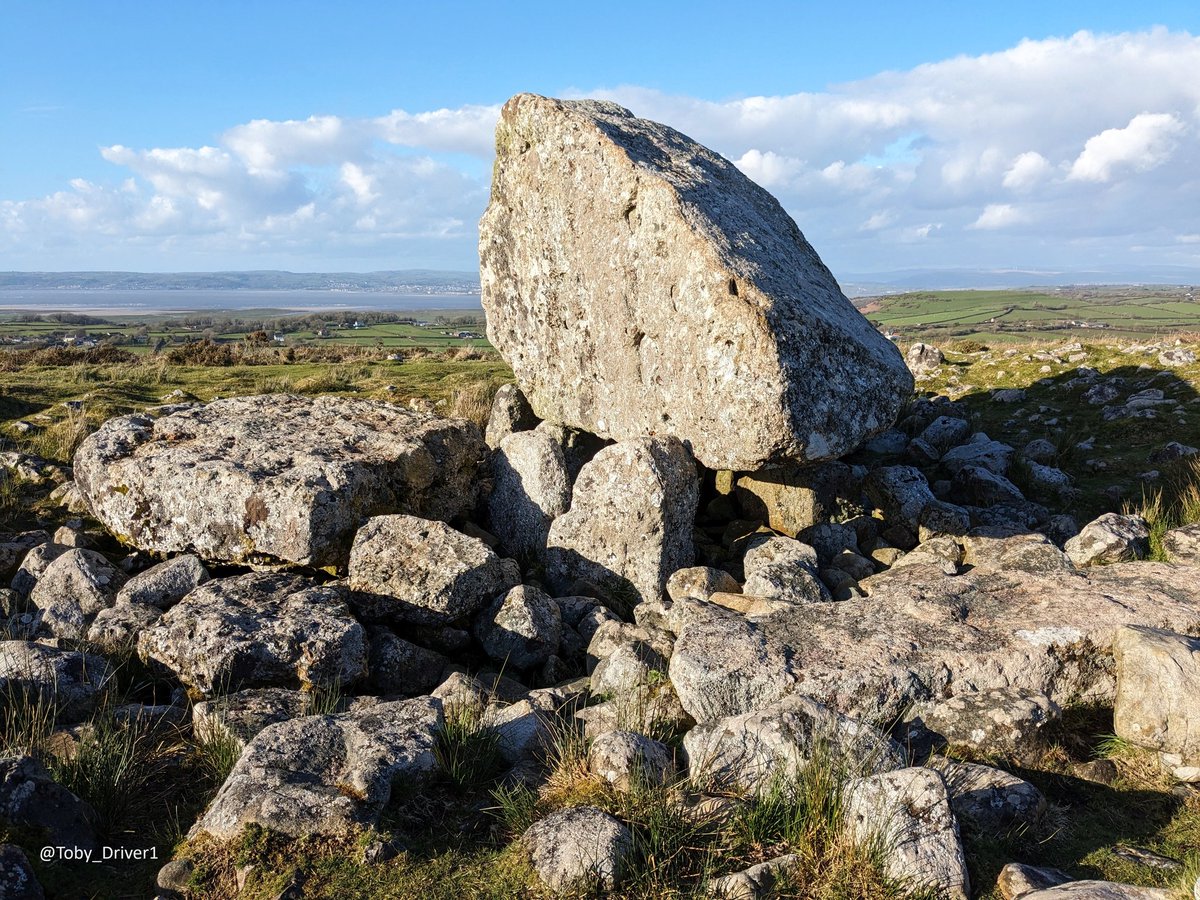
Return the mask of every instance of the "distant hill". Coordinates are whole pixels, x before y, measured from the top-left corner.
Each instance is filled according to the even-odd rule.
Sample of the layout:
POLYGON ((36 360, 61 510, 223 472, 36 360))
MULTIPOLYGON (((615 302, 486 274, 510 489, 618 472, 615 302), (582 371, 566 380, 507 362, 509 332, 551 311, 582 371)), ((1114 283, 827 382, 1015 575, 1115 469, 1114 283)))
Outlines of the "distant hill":
POLYGON ((1187 285, 1200 284, 1200 268, 1164 265, 1091 270, 1073 269, 971 269, 967 268, 909 269, 869 273, 836 273, 840 286, 849 298, 863 297, 910 291, 951 290, 993 290, 1041 287, 1114 285, 1187 285))
POLYGON ((90 272, 0 272, 0 290, 256 290, 341 290, 359 292, 390 292, 412 294, 477 293, 479 289, 478 275, 474 272, 411 269, 365 273, 297 273, 271 270, 261 271, 182 273, 90 272))

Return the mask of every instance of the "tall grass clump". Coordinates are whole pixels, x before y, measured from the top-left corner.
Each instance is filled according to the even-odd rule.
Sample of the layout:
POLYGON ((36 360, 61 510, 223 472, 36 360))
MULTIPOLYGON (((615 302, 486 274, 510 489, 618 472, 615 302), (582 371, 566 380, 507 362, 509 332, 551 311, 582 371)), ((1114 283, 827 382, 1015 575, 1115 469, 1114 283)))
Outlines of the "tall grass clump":
POLYGON ((487 706, 484 702, 465 701, 451 703, 446 706, 443 725, 438 734, 435 749, 435 756, 440 768, 451 784, 460 789, 469 789, 479 786, 497 775, 501 766, 499 745, 500 737, 487 721, 487 706))
POLYGON ((1200 523, 1200 461, 1193 457, 1176 462, 1165 474, 1163 485, 1143 495, 1139 504, 1125 503, 1122 509, 1122 513, 1139 515, 1146 520, 1150 530, 1150 560, 1167 561, 1168 555, 1162 542, 1168 531, 1186 525, 1200 523))

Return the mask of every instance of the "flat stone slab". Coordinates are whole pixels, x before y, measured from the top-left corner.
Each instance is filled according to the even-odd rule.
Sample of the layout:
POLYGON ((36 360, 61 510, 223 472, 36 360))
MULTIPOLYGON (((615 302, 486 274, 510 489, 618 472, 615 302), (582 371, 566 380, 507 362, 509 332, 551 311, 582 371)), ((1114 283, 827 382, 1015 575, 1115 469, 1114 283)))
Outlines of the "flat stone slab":
POLYGON ((402 512, 445 521, 473 504, 472 479, 485 448, 478 426, 464 420, 445 419, 374 401, 333 396, 307 397, 281 394, 233 398, 178 410, 156 418, 141 413, 111 419, 85 441, 75 457, 75 481, 96 517, 120 539, 145 551, 194 553, 206 560, 233 563, 282 561, 315 566, 344 565, 355 529, 371 515, 402 512))
POLYGON ((587 100, 569 102, 521 93, 505 103, 497 129, 491 202, 480 224, 481 288, 490 341, 508 361, 536 416, 615 440, 674 434, 710 469, 755 470, 792 460, 813 461, 840 457, 892 423, 914 383, 901 355, 846 299, 834 278, 779 203, 729 161, 665 125, 638 118, 616 104, 587 100))

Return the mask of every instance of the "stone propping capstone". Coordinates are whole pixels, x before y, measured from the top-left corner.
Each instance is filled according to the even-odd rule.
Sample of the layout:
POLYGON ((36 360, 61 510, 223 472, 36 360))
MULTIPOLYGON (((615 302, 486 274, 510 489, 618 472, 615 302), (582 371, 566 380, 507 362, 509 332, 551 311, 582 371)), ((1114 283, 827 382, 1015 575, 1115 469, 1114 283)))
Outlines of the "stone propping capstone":
POLYGON ((641 119, 615 104, 595 101, 563 101, 522 93, 505 104, 497 130, 491 202, 480 224, 481 287, 490 340, 510 364, 537 417, 617 440, 669 433, 687 443, 700 462, 713 469, 755 470, 791 460, 814 461, 839 457, 893 422, 914 382, 899 352, 845 298, 832 275, 776 200, 724 158, 665 125, 641 119))

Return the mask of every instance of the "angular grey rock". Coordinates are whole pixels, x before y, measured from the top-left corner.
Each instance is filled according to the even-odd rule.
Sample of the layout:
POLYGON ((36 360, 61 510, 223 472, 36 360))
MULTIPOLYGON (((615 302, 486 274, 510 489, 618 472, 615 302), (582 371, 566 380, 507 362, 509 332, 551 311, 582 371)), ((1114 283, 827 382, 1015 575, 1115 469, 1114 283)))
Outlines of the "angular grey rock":
POLYGON ((40 612, 40 627, 57 637, 78 639, 84 637, 88 626, 97 613, 113 604, 118 592, 126 577, 101 555, 91 550, 71 549, 58 556, 44 571, 30 594, 29 600, 40 612))
POLYGON ((24 695, 56 710, 61 722, 73 722, 84 718, 95 709, 99 696, 113 676, 113 669, 102 656, 52 647, 30 641, 10 640, 0 642, 0 697, 24 695))
POLYGON ((1194 524, 1168 530, 1163 538, 1163 546, 1171 561, 1194 566, 1200 566, 1200 524, 1194 524))
POLYGON ((55 782, 45 767, 29 755, 7 755, 0 757, 0 828, 33 834, 41 838, 45 846, 76 847, 85 851, 96 851, 97 842, 93 824, 97 819, 91 806, 70 791, 55 782))
POLYGON ((993 402, 1010 404, 1023 402, 1026 398, 1026 392, 1022 389, 1011 388, 994 391, 991 398, 993 402))
POLYGON ((1010 503, 1022 503, 1025 499, 1019 488, 1007 478, 981 466, 967 465, 958 469, 952 480, 952 490, 956 499, 965 504, 988 507, 1010 503))
POLYGON ((558 603, 537 587, 530 585, 518 585, 499 597, 475 619, 474 634, 492 661, 512 666, 519 670, 529 670, 540 666, 557 651, 562 633, 562 618, 558 603))
POLYGON ((921 432, 920 437, 940 455, 964 442, 971 434, 970 423, 962 418, 947 416, 939 416, 921 432))
POLYGON ((538 425, 539 421, 519 387, 514 384, 506 384, 497 389, 485 431, 485 443, 492 448, 497 448, 504 438, 514 433, 530 431, 538 425))
POLYGON ((11 588, 22 598, 28 598, 39 579, 52 562, 71 548, 51 543, 42 543, 35 546, 26 553, 11 581, 11 588))
POLYGON ((305 717, 269 725, 251 740, 208 809, 192 829, 190 837, 205 832, 220 840, 230 840, 250 822, 293 837, 315 834, 341 834, 355 825, 372 825, 388 801, 396 782, 417 783, 434 771, 437 734, 444 724, 441 701, 427 697, 377 704, 362 711, 305 717))
POLYGON ((980 570, 1013 571, 1022 571, 1034 574, 1051 574, 1055 572, 1070 572, 1074 567, 1068 557, 1044 535, 1013 528, 993 527, 978 527, 962 538, 964 563, 980 570))
POLYGON ((1028 831, 1034 827, 1047 807, 1045 797, 1034 785, 1005 771, 985 765, 951 761, 940 757, 930 760, 929 766, 942 774, 950 799, 951 808, 960 821, 967 821, 986 835, 1002 835, 1017 829, 1028 831))
POLYGON ((1072 492, 1072 477, 1059 468, 1044 465, 1034 462, 1029 462, 1026 468, 1029 485, 1033 492, 1039 495, 1056 496, 1060 498, 1068 498, 1072 492))
POLYGON ((1159 354, 1158 359, 1161 364, 1170 368, 1174 368, 1189 365, 1195 362, 1197 358, 1197 354, 1190 349, 1177 347, 1163 351, 1159 354))
POLYGON ((577 806, 558 810, 528 828, 520 839, 530 854, 533 867, 542 883, 552 891, 561 892, 584 890, 611 891, 620 885, 632 856, 633 842, 629 829, 613 816, 593 806, 577 806))
POLYGON ((488 500, 488 512, 490 527, 507 553, 515 558, 532 561, 542 559, 551 522, 569 508, 571 496, 571 482, 562 448, 556 439, 546 432, 533 430, 511 434, 502 440, 492 458, 493 488, 488 500))
POLYGON ((652 437, 626 441, 603 448, 579 473, 569 511, 557 518, 551 526, 547 544, 547 578, 553 588, 566 594, 577 579, 587 580, 615 598, 630 602, 659 600, 670 574, 693 563, 692 535, 699 493, 699 482, 695 464, 686 447, 675 437, 652 437))
POLYGON ((17 846, 10 844, 0 844, 0 900, 44 900, 44 892, 24 852, 17 846))
POLYGON ((701 566, 680 569, 672 573, 666 584, 667 595, 673 602, 685 598, 706 601, 715 593, 741 593, 741 587, 733 576, 723 570, 710 567, 701 566))
POLYGON ((774 890, 780 876, 802 865, 803 859, 795 854, 786 854, 749 867, 742 871, 712 879, 708 885, 708 896, 717 900, 757 900, 775 895, 774 890))
POLYGON ((920 514, 918 536, 921 542, 940 536, 957 536, 966 534, 970 529, 970 513, 964 508, 952 503, 936 500, 925 507, 920 514))
POLYGON ((349 563, 349 587, 356 593, 353 599, 357 612, 367 619, 389 623, 447 624, 474 614, 497 596, 519 582, 519 571, 508 565, 482 541, 459 532, 443 522, 402 515, 389 515, 371 519, 355 535, 349 563))
POLYGON ((666 126, 643 120, 614 104, 595 101, 559 101, 522 93, 505 104, 496 132, 497 154, 490 205, 480 224, 481 286, 490 339, 510 365, 539 416, 619 440, 671 433, 689 444, 700 462, 713 469, 756 470, 780 462, 837 458, 892 422, 913 383, 898 350, 857 313, 781 206, 728 161, 666 126))
POLYGON ((1059 450, 1053 443, 1046 439, 1040 438, 1031 441, 1025 445, 1021 452, 1022 457, 1027 461, 1047 465, 1051 464, 1058 458, 1059 450))
POLYGON ((928 374, 943 364, 945 356, 939 348, 918 342, 911 345, 905 356, 905 362, 912 373, 917 376, 928 374))
POLYGON ((51 537, 45 530, 36 530, 17 533, 0 533, 0 583, 7 583, 31 549, 38 546, 48 543, 51 537))
POLYGON ((791 466, 744 474, 736 479, 735 494, 744 518, 765 522, 771 529, 792 537, 827 520, 835 510, 838 496, 849 493, 850 468, 842 462, 829 462, 814 466, 791 466))
MULTIPOLYGON (((918 566, 883 573, 868 599, 780 607, 745 626, 778 649, 778 659, 798 681, 794 689, 850 716, 871 721, 895 721, 909 703, 1004 687, 1048 695, 1055 702, 1111 702, 1115 692, 1111 653, 1115 630, 1126 624, 1164 625, 1177 633, 1200 633, 1200 607, 1195 598, 1195 571, 1189 567, 1139 561, 1073 572, 970 571, 948 579, 940 569, 918 566)), ((675 680, 676 667, 686 660, 689 668, 718 671, 735 685, 745 676, 729 660, 729 641, 721 642, 722 627, 713 629, 711 641, 686 640, 681 633, 670 670, 685 706, 703 709, 704 698, 694 698, 683 679, 675 680)))
POLYGON ((647 690, 656 672, 661 676, 667 668, 666 660, 647 643, 639 641, 622 645, 598 662, 591 674, 591 691, 596 696, 632 697, 647 690))
POLYGON ((203 741, 230 740, 242 749, 265 728, 271 725, 312 714, 313 696, 300 691, 280 688, 251 688, 194 704, 192 712, 192 726, 196 737, 203 741))
POLYGON ((1116 696, 1113 715, 1114 729, 1117 735, 1137 745, 1180 757, 1177 767, 1200 767, 1200 639, 1153 628, 1132 626, 1119 629, 1114 640, 1114 655, 1116 663, 1116 696))
POLYGON ((1001 871, 997 879, 997 890, 1003 900, 1016 900, 1033 892, 1056 886, 1071 881, 1071 877, 1059 869, 1042 868, 1010 862, 1001 871))
POLYGON ((102 524, 124 541, 146 551, 192 552, 207 560, 246 563, 265 558, 315 566, 344 565, 354 530, 366 516, 395 512, 449 520, 474 503, 472 480, 486 447, 474 423, 413 412, 381 402, 327 395, 311 398, 278 394, 226 399, 173 412, 156 419, 141 414, 111 419, 84 442, 75 458, 76 481, 102 524))
POLYGON ((1043 889, 1020 895, 1020 900, 1176 900, 1179 894, 1168 889, 1151 888, 1105 881, 1086 880, 1068 882, 1059 886, 1043 889))
POLYGON ((797 680, 787 648, 743 617, 729 613, 696 619, 681 627, 668 666, 669 677, 684 708, 697 722, 703 723, 764 708, 794 690, 797 680))
POLYGON ((913 707, 904 726, 909 742, 921 742, 926 734, 944 743, 968 748, 985 754, 1006 755, 1027 753, 1042 741, 1044 728, 1061 718, 1060 706, 1043 693, 1032 693, 1008 687, 981 691, 967 692, 943 699, 926 701, 913 707))
POLYGON ((351 616, 345 590, 336 585, 318 585, 298 575, 254 573, 240 576, 212 580, 200 586, 164 614, 157 624, 139 634, 138 651, 142 659, 161 665, 192 690, 206 696, 252 687, 351 684, 367 673, 367 644, 363 627, 351 616))
POLYGON ((924 475, 916 468, 909 466, 894 466, 874 469, 863 482, 864 491, 873 504, 882 511, 886 520, 891 523, 904 525, 914 533, 918 532, 921 513, 925 508, 936 500, 924 475))
POLYGON ((442 683, 445 672, 451 661, 439 653, 413 643, 382 627, 370 630, 369 639, 370 646, 368 683, 381 695, 411 697, 427 694, 442 683))
POLYGON ((986 435, 978 432, 969 442, 950 449, 941 457, 940 464, 953 475, 966 466, 981 467, 997 475, 1003 476, 1007 474, 1015 454, 1015 449, 1006 444, 988 439, 986 435))
POLYGON ((875 728, 841 715, 806 697, 791 695, 754 712, 725 718, 693 728, 684 737, 683 745, 688 761, 690 778, 699 784, 755 792, 768 788, 776 778, 792 778, 816 759, 818 765, 828 765, 835 759, 851 776, 890 771, 905 765, 898 746, 875 728))
POLYGON ((118 652, 135 644, 140 633, 154 624, 162 617, 162 611, 153 606, 118 602, 114 606, 103 609, 94 617, 86 633, 87 641, 106 652, 118 652))
POLYGON ((1154 464, 1159 464, 1192 457, 1200 454, 1200 448, 1182 444, 1176 441, 1171 441, 1149 455, 1148 461, 1154 464))
POLYGON ((855 780, 847 784, 845 800, 845 826, 850 837, 857 843, 879 841, 884 855, 884 874, 918 888, 933 888, 942 896, 964 900, 970 897, 969 879, 958 826, 950 807, 948 794, 941 774, 929 769, 908 768, 855 780))
POLYGON ((1067 541, 1064 547, 1065 552, 1075 565, 1080 567, 1102 565, 1144 558, 1149 552, 1149 527, 1141 516, 1106 513, 1084 526, 1079 535, 1067 541))
POLYGON ((175 604, 193 589, 209 579, 209 572, 195 555, 185 554, 153 566, 129 579, 117 594, 117 602, 145 604, 165 610, 175 604))
POLYGON ((594 739, 588 751, 588 763, 590 771, 618 790, 628 790, 638 779, 648 784, 663 784, 669 782, 676 770, 670 749, 660 742, 631 731, 612 731, 601 734, 594 739))
POLYGON ((788 603, 812 603, 830 601, 831 597, 818 576, 818 556, 813 548, 792 538, 778 536, 755 541, 746 553, 744 560, 745 582, 741 591, 750 596, 788 603))

